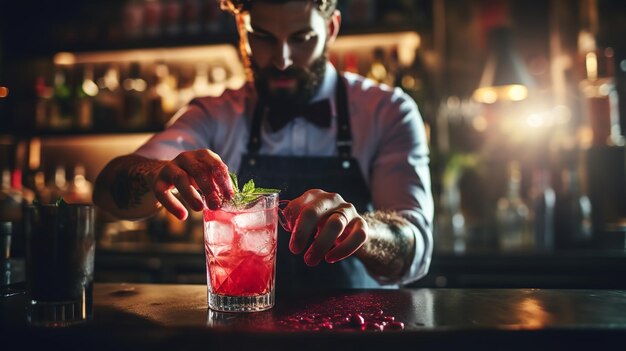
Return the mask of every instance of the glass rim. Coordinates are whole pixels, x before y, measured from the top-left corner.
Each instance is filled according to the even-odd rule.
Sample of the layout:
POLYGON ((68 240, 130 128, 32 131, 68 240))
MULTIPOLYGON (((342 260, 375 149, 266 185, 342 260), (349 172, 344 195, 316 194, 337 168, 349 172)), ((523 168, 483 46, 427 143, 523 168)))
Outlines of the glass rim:
MULTIPOLYGON (((32 203, 31 203, 23 205, 27 208, 34 208, 38 207, 49 208, 57 208, 62 207, 58 204, 54 203, 38 203, 36 204, 32 203)), ((63 206, 71 207, 76 208, 95 208, 95 205, 91 203, 86 203, 82 202, 80 203, 65 203, 63 206)))

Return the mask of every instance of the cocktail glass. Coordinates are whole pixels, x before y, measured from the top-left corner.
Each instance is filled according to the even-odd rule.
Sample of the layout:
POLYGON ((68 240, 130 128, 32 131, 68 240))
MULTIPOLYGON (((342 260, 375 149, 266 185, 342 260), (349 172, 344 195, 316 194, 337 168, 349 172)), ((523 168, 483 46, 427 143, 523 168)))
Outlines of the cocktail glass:
POLYGON ((208 305, 213 310, 225 312, 250 312, 267 310, 273 307, 274 303, 275 272, 277 240, 278 206, 278 194, 260 195, 256 200, 242 208, 231 203, 224 204, 221 209, 215 211, 204 209, 204 229, 207 270, 208 305))

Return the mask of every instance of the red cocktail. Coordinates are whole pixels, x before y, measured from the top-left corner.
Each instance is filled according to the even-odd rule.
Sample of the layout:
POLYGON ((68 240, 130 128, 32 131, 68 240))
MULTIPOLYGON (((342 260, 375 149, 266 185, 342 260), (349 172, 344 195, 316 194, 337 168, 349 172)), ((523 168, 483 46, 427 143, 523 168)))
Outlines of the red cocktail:
POLYGON ((266 310, 274 305, 274 284, 278 213, 278 194, 259 195, 259 199, 241 209, 228 203, 218 211, 204 210, 205 235, 205 249, 207 265, 208 301, 209 307, 216 310, 231 312, 236 311, 245 312, 266 310))

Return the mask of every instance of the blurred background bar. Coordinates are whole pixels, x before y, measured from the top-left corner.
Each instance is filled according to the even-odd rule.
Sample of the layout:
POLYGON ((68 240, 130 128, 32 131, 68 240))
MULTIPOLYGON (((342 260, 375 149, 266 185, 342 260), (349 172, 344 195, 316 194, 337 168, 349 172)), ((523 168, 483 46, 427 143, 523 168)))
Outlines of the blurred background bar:
MULTIPOLYGON (((410 1, 338 0, 343 19, 341 34, 328 57, 339 70, 356 72, 381 83, 399 86, 419 104, 429 136, 433 190, 436 202, 435 251, 429 275, 413 286, 445 287, 626 288, 626 162, 624 150, 626 102, 626 2, 617 0, 414 0, 410 1)), ((75 202, 90 202, 94 179, 109 159, 134 150, 153 133, 163 129, 177 110, 195 96, 218 96, 226 89, 236 89, 246 82, 245 72, 238 53, 234 20, 220 11, 217 0, 68 0, 52 2, 7 0, 0 5, 0 164, 2 175, 0 222, 13 222, 10 256, 3 258, 3 267, 19 267, 22 259, 21 205, 34 200, 51 201, 60 196, 75 202)), ((97 222, 96 281, 205 283, 202 217, 198 212, 182 223, 166 212, 140 222, 121 221, 98 211, 97 222)), ((23 271, 5 273, 4 285, 20 281, 23 271)))

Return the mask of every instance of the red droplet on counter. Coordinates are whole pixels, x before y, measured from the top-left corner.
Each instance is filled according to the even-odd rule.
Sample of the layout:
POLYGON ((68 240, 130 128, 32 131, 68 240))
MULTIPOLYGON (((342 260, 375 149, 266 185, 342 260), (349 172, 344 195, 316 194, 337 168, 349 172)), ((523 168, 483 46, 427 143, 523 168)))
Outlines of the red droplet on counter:
POLYGON ((404 328, 404 323, 402 322, 392 321, 394 322, 389 322, 388 324, 384 326, 384 330, 403 330, 404 328))
POLYGON ((365 323, 364 317, 360 314, 358 313, 354 313, 356 314, 351 315, 350 320, 351 325, 355 327, 360 327, 364 325, 365 323))
POLYGON ((362 326, 362 330, 367 331, 383 331, 383 327, 381 324, 374 322, 367 322, 366 324, 362 326))

